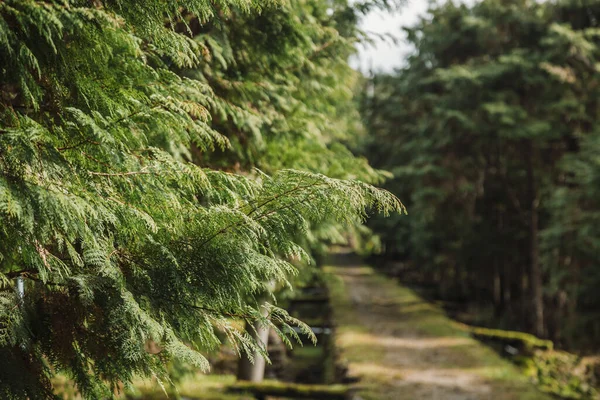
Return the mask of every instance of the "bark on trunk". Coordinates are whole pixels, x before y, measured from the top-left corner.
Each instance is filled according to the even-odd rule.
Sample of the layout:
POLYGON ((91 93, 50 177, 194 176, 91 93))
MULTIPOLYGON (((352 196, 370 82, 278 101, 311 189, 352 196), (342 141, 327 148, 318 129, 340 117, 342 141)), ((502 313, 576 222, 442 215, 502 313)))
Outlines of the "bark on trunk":
MULTIPOLYGON (((256 350, 252 356, 254 360, 253 363, 247 353, 242 353, 238 366, 238 374, 237 378, 242 381, 259 382, 263 381, 264 377, 266 362, 265 358, 256 350)), ((254 330, 250 327, 246 327, 247 331, 258 343, 262 345, 265 350, 267 349, 269 332, 269 328, 262 325, 256 321, 253 325, 254 330)), ((262 312, 263 316, 267 316, 267 311, 264 307, 262 312)))
POLYGON ((538 214, 538 201, 534 170, 535 154, 533 143, 530 139, 527 143, 527 177, 528 195, 529 217, 529 226, 530 230, 529 239, 529 284, 531 292, 532 318, 532 322, 534 333, 540 337, 545 337, 544 320, 543 293, 542 290, 542 274, 539 259, 538 236, 539 227, 538 214))
POLYGON ((502 292, 502 297, 503 311, 510 313, 512 310, 512 304, 511 279, 512 274, 511 273, 511 268, 509 263, 505 260, 503 260, 503 269, 502 292))
POLYGON ((500 272, 499 260, 497 259, 493 261, 493 274, 492 278, 493 296, 494 312, 496 317, 500 316, 503 310, 502 297, 501 273, 500 272))

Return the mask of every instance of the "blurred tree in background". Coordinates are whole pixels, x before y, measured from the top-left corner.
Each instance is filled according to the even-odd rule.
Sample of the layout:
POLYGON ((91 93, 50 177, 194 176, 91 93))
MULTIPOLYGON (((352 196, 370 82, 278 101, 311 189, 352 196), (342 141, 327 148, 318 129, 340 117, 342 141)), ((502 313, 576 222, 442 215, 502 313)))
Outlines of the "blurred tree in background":
POLYGON ((296 269, 290 262, 306 261, 323 238, 340 239, 339 223, 356 227, 371 209, 401 212, 402 206, 396 198, 363 182, 377 182, 383 175, 352 154, 344 144, 362 131, 352 94, 357 75, 346 63, 355 43, 364 36, 356 27, 359 16, 371 7, 390 7, 386 1, 349 4, 345 1, 294 0, 290 1, 203 0, 157 1, 6 0, 0 3, 0 356, 0 398, 53 398, 52 377, 59 372, 68 375, 86 398, 111 398, 114 391, 139 376, 169 380, 165 363, 176 358, 202 369, 209 368, 201 352, 218 346, 223 335, 248 353, 265 351, 231 322, 232 318, 269 325, 285 338, 295 334, 288 324, 300 324, 283 311, 260 301, 271 282, 288 283, 296 269))
POLYGON ((564 346, 600 338, 599 254, 600 244, 598 190, 599 147, 600 49, 600 1, 571 1, 485 0, 470 6, 450 3, 430 8, 430 15, 406 31, 415 50, 404 68, 391 75, 377 75, 371 80, 362 107, 369 134, 364 151, 375 167, 390 170, 396 176, 386 187, 406 200, 411 216, 407 219, 374 220, 372 227, 381 234, 386 258, 405 261, 421 283, 434 284, 438 295, 447 300, 492 304, 494 313, 487 322, 559 340, 564 346))

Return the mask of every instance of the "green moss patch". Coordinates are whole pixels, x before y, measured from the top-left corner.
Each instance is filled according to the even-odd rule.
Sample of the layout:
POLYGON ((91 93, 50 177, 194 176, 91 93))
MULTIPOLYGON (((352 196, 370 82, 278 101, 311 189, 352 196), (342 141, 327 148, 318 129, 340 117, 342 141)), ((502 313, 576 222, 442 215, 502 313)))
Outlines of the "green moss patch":
POLYGON ((483 342, 493 342, 511 346, 517 349, 521 354, 528 355, 532 355, 537 350, 553 350, 553 342, 549 340, 544 340, 527 333, 515 331, 509 331, 496 329, 492 329, 480 327, 474 327, 461 324, 460 326, 477 339, 483 342))
POLYGON ((299 384, 276 381, 264 381, 259 383, 247 382, 239 382, 229 386, 228 391, 235 393, 249 393, 259 398, 270 396, 299 399, 345 400, 350 398, 352 391, 350 387, 343 385, 311 385, 299 384))

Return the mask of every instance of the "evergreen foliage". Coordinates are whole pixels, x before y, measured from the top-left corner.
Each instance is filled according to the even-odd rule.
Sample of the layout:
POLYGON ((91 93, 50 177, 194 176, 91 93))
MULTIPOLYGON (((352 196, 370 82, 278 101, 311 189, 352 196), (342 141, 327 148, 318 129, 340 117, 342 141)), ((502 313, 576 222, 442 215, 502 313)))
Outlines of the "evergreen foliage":
POLYGON ((51 376, 62 372, 72 379, 85 398, 109 398, 136 375, 168 381, 166 362, 177 358, 204 370, 209 367, 201 352, 219 345, 222 333, 242 350, 256 349, 257 345, 231 322, 231 318, 270 324, 285 338, 296 335, 290 324, 302 324, 271 304, 267 318, 263 317, 256 298, 270 281, 287 282, 297 269, 290 262, 309 258, 305 240, 340 223, 352 226, 364 219, 369 211, 404 211, 397 198, 358 180, 375 182, 382 176, 340 143, 359 129, 351 91, 356 76, 346 64, 354 42, 361 37, 355 22, 361 10, 341 1, 184 0, 169 2, 151 1, 8 0, 0 3, 0 363, 0 397, 8 399, 53 399, 51 376), (15 280, 24 280, 24 296, 15 289, 15 280))
POLYGON ((446 299, 492 305, 496 324, 506 328, 524 330, 555 339, 563 345, 589 345, 583 339, 596 343, 600 333, 598 314, 598 280, 597 183, 598 128, 595 120, 599 112, 600 44, 598 23, 599 1, 572 1, 484 0, 471 6, 450 3, 430 8, 429 16, 405 31, 415 50, 406 67, 391 75, 374 77, 372 95, 365 98, 364 111, 371 137, 365 151, 376 167, 392 171, 396 178, 386 187, 406 200, 413 216, 406 220, 390 219, 376 222, 373 226, 381 235, 388 257, 409 261, 420 281, 436 285, 438 294, 446 299))

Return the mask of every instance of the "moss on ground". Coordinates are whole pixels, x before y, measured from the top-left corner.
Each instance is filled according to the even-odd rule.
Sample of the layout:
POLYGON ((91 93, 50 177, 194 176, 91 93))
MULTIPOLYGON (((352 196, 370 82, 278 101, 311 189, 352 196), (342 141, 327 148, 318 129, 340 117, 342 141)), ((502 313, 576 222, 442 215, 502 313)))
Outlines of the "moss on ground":
POLYGON ((177 386, 177 390, 170 388, 166 388, 166 393, 156 382, 146 381, 140 381, 135 383, 135 391, 125 395, 124 398, 128 400, 156 400, 175 399, 183 397, 188 399, 201 400, 254 400, 253 395, 242 393, 232 393, 228 391, 229 387, 235 384, 235 377, 232 375, 209 375, 199 374, 185 377, 177 386))
POLYGON ((508 344, 516 348, 523 353, 527 355, 532 355, 537 350, 553 350, 553 341, 541 339, 533 335, 523 332, 494 329, 479 327, 475 327, 462 324, 458 325, 481 341, 488 342, 486 341, 508 344))
POLYGON ((277 381, 267 380, 259 383, 245 382, 239 382, 229 387, 229 390, 234 392, 251 393, 261 396, 270 396, 299 399, 341 400, 349 398, 352 389, 345 385, 321 385, 299 384, 277 381))
MULTIPOLYGON (((177 386, 177 389, 167 386, 163 389, 155 380, 138 380, 134 382, 134 390, 121 393, 119 398, 125 400, 170 400, 184 398, 192 400, 255 400, 253 395, 242 393, 232 393, 228 391, 229 387, 235 384, 235 376, 231 375, 212 375, 198 374, 186 376, 177 386)), ((54 382, 58 395, 65 400, 81 400, 81 396, 79 396, 73 387, 73 383, 63 376, 58 376, 54 382)))

